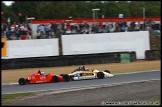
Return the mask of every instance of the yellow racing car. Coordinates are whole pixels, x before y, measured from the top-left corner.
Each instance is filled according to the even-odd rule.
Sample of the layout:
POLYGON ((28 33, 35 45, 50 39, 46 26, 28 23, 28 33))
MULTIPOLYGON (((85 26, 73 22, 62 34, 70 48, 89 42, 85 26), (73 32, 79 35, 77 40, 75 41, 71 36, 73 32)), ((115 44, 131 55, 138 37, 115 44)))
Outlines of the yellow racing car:
POLYGON ((83 67, 85 66, 81 66, 79 67, 72 72, 73 73, 67 74, 69 75, 71 80, 77 80, 92 79, 101 79, 111 77, 115 75, 111 74, 109 70, 102 71, 100 70, 91 70, 91 71, 87 68, 83 67))

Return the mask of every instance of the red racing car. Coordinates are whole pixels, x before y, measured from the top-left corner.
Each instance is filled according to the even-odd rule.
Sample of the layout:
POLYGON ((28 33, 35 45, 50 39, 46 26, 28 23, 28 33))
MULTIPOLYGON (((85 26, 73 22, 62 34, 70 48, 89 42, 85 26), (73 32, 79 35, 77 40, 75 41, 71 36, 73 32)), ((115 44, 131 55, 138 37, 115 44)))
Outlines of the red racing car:
POLYGON ((57 75, 55 74, 49 74, 45 75, 45 73, 40 71, 39 69, 38 71, 37 71, 29 76, 29 77, 24 78, 20 78, 18 81, 19 85, 22 85, 36 83, 49 83, 52 82, 50 83, 62 82, 66 82, 70 81, 70 76, 66 74, 57 75))

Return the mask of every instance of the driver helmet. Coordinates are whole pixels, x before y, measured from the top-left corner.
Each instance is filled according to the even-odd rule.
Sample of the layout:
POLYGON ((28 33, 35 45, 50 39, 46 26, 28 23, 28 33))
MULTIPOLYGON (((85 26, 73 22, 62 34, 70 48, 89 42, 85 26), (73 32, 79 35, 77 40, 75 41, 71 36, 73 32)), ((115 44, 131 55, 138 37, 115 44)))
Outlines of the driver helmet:
POLYGON ((41 72, 42 71, 38 70, 38 73, 41 74, 41 72))

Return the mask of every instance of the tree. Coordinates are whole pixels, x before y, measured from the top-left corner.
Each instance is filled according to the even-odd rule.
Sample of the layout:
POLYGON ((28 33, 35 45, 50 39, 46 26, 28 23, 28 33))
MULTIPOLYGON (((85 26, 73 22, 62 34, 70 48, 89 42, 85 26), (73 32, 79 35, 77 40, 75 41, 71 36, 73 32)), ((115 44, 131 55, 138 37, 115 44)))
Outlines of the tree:
POLYGON ((2 10, 0 11, 3 11, 3 16, 2 14, 1 18, 2 16, 1 21, 6 22, 7 22, 8 18, 10 18, 11 22, 15 21, 19 21, 17 19, 17 15, 13 12, 10 6, 6 6, 3 2, 1 5, 2 6, 2 10))
POLYGON ((19 21, 24 22, 25 20, 25 16, 28 15, 28 17, 34 17, 37 19, 66 19, 70 17, 71 16, 74 18, 92 18, 92 9, 97 8, 101 8, 99 9, 101 10, 97 11, 97 15, 100 19, 103 14, 106 18, 113 17, 111 18, 118 17, 118 14, 124 14, 124 17, 143 17, 143 10, 141 9, 145 8, 146 17, 159 16, 161 16, 160 12, 161 6, 161 2, 159 1, 132 1, 128 3, 127 1, 117 1, 119 2, 113 1, 102 2, 100 1, 93 1, 89 2, 83 1, 14 1, 14 3, 10 6, 3 5, 5 4, 3 3, 1 4, 2 8, 2 10, 4 13, 2 20, 6 21, 9 16, 12 22, 13 21, 19 21), (22 13, 22 16, 20 17, 19 18, 18 13, 22 13))
POLYGON ((160 10, 161 12, 160 8, 161 10, 161 2, 157 1, 147 1, 149 2, 145 2, 146 6, 146 15, 147 17, 156 16, 161 16, 160 10))
POLYGON ((73 16, 75 13, 76 8, 73 2, 69 2, 63 1, 61 2, 50 1, 46 2, 40 2, 37 7, 37 14, 38 12, 39 19, 57 19, 68 18, 69 16, 73 16))
POLYGON ((132 1, 129 6, 129 7, 131 14, 132 17, 143 17, 143 8, 145 8, 145 3, 144 2, 132 1))
POLYGON ((22 13, 22 16, 19 16, 18 19, 20 22, 25 22, 26 18, 24 17, 27 15, 30 17, 36 17, 37 15, 37 14, 35 10, 36 7, 38 2, 36 1, 14 1, 14 2, 11 6, 11 8, 16 15, 18 15, 18 13, 22 13))

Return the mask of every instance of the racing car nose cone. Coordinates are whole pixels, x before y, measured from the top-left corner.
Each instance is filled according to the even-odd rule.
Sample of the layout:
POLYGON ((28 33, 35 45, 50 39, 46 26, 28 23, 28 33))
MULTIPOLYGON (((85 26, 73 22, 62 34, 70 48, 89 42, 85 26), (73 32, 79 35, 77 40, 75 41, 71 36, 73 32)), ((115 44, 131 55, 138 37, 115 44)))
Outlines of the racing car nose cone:
POLYGON ((115 76, 113 74, 109 74, 109 77, 115 76))

